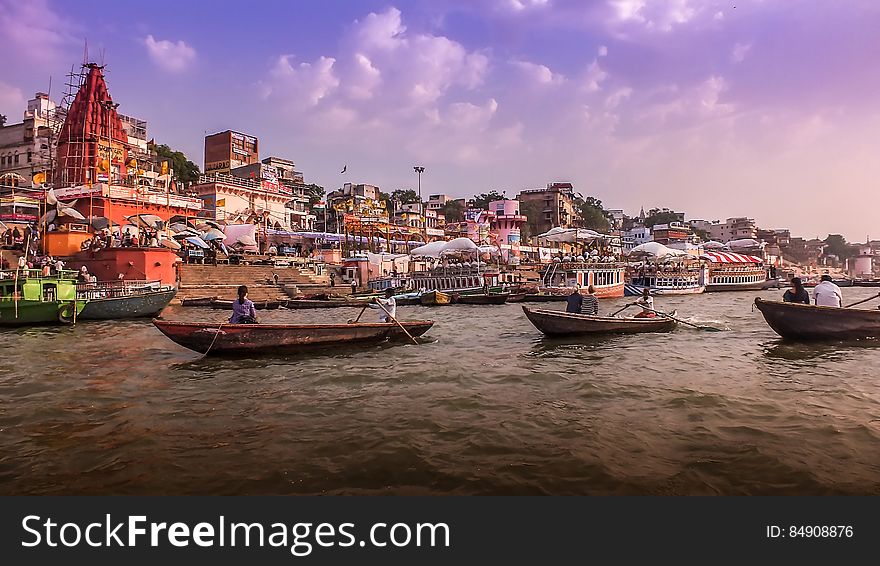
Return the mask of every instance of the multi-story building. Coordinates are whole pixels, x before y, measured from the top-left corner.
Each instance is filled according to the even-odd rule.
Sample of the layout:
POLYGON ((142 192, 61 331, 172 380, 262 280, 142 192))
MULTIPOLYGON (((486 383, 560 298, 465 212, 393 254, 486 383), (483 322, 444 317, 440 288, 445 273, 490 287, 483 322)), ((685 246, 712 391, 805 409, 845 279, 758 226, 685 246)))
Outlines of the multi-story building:
POLYGON ((658 224, 654 226, 652 230, 653 236, 653 241, 669 246, 673 244, 679 244, 688 242, 693 234, 690 227, 678 222, 673 222, 668 224, 658 224))
POLYGON ((607 210, 607 212, 610 216, 612 220, 612 229, 616 229, 618 230, 622 228, 625 220, 625 212, 621 209, 614 209, 610 210, 607 210))
POLYGON ((147 153, 147 121, 125 115, 119 114, 119 117, 122 122, 123 129, 127 136, 129 145, 136 151, 143 154, 147 153))
POLYGON ((204 173, 229 173, 232 169, 257 163, 259 159, 259 145, 256 137, 238 132, 229 130, 205 136, 205 152, 204 173))
POLYGON ((754 220, 746 217, 733 217, 728 219, 725 223, 716 222, 711 224, 709 233, 712 239, 724 243, 740 239, 757 239, 757 228, 754 220))
POLYGON ((625 241, 632 242, 633 247, 652 241, 652 233, 651 228, 643 226, 637 226, 623 232, 622 236, 625 241))
POLYGON ((534 222, 530 221, 530 232, 535 235, 549 231, 553 227, 560 227, 564 228, 577 227, 580 219, 574 207, 574 193, 573 184, 566 182, 548 183, 546 188, 529 189, 521 191, 517 198, 521 204, 521 208, 528 203, 534 203, 538 208, 538 215, 534 222))
POLYGON ((696 219, 691 220, 687 221, 687 225, 694 231, 700 231, 710 235, 712 223, 708 220, 696 219))
POLYGON ((497 243, 503 245, 519 245, 521 241, 521 227, 529 221, 525 216, 521 215, 519 208, 521 203, 517 200, 498 200, 489 203, 489 215, 490 231, 496 234, 497 243))
POLYGON ((0 126, 0 174, 9 174, 3 184, 8 185, 14 184, 28 186, 42 182, 51 182, 54 166, 53 162, 57 135, 64 117, 58 110, 55 104, 46 93, 37 92, 34 98, 28 101, 22 122, 9 124, 0 126), (46 175, 37 178, 38 183, 33 183, 33 178, 38 172, 46 175), (20 180, 25 179, 26 183, 20 180))
POLYGON ((444 194, 434 194, 429 196, 429 198, 426 207, 427 210, 441 210, 446 204, 454 199, 448 195, 444 194))

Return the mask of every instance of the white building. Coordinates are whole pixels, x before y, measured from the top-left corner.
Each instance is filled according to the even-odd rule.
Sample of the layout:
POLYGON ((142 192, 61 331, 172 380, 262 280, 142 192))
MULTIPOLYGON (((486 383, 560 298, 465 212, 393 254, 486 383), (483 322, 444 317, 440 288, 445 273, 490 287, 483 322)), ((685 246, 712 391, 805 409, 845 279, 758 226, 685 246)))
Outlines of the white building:
POLYGON ((426 210, 439 210, 443 208, 445 204, 455 199, 450 196, 445 194, 435 194, 433 195, 429 195, 429 199, 426 206, 426 210))
POLYGON ((55 104, 46 93, 38 92, 33 99, 29 100, 21 122, 0 126, 0 173, 13 173, 28 180, 28 187, 34 174, 45 171, 50 178, 51 172, 52 158, 57 140, 57 135, 64 117, 58 112, 55 104))
POLYGON ((622 233, 622 236, 625 241, 632 242, 633 246, 637 246, 648 242, 653 241, 652 230, 648 227, 641 226, 639 227, 635 227, 622 233))
POLYGON ((725 223, 716 222, 711 224, 709 232, 712 239, 724 243, 734 240, 748 238, 753 239, 757 239, 757 228, 753 219, 745 217, 734 217, 728 218, 725 223))

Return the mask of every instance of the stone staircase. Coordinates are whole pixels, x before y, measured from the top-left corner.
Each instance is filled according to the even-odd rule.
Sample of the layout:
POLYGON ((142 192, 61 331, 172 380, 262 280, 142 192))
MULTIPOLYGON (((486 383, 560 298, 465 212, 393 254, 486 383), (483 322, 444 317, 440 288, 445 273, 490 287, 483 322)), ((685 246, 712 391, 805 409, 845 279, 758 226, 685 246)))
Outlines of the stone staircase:
POLYGON ((181 282, 178 298, 213 297, 232 299, 236 297, 238 285, 248 285, 250 299, 255 301, 272 300, 281 300, 304 293, 317 293, 329 291, 329 275, 326 271, 319 276, 312 268, 302 267, 284 267, 249 265, 219 265, 181 264, 179 270, 181 282), (274 284, 273 275, 278 274, 278 284, 274 284))

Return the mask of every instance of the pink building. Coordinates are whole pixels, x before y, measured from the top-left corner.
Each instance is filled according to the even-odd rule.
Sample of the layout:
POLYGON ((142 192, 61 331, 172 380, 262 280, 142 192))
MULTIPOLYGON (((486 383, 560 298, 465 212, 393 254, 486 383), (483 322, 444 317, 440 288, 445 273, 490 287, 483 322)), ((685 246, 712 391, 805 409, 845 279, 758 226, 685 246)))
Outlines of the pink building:
POLYGON ((521 216, 519 207, 520 203, 518 200, 501 200, 489 202, 489 210, 491 222, 491 230, 497 234, 497 242, 502 245, 514 245, 518 246, 520 243, 520 232, 521 226, 527 222, 527 218, 523 214, 521 216))

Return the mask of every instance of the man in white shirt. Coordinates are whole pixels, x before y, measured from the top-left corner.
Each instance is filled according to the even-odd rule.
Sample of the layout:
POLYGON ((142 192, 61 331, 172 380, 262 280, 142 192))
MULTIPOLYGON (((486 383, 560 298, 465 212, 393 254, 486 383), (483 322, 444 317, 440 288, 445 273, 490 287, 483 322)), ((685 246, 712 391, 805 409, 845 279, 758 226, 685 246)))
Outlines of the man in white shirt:
POLYGON ((375 298, 375 304, 369 304, 368 307, 379 310, 378 317, 380 323, 385 323, 392 322, 392 319, 396 319, 396 301, 394 297, 394 289, 388 288, 385 293, 386 297, 384 299, 380 298, 375 298))
POLYGON ((814 301, 817 306, 837 307, 841 307, 842 299, 841 289, 833 283, 830 275, 822 275, 820 283, 814 289, 814 301))

